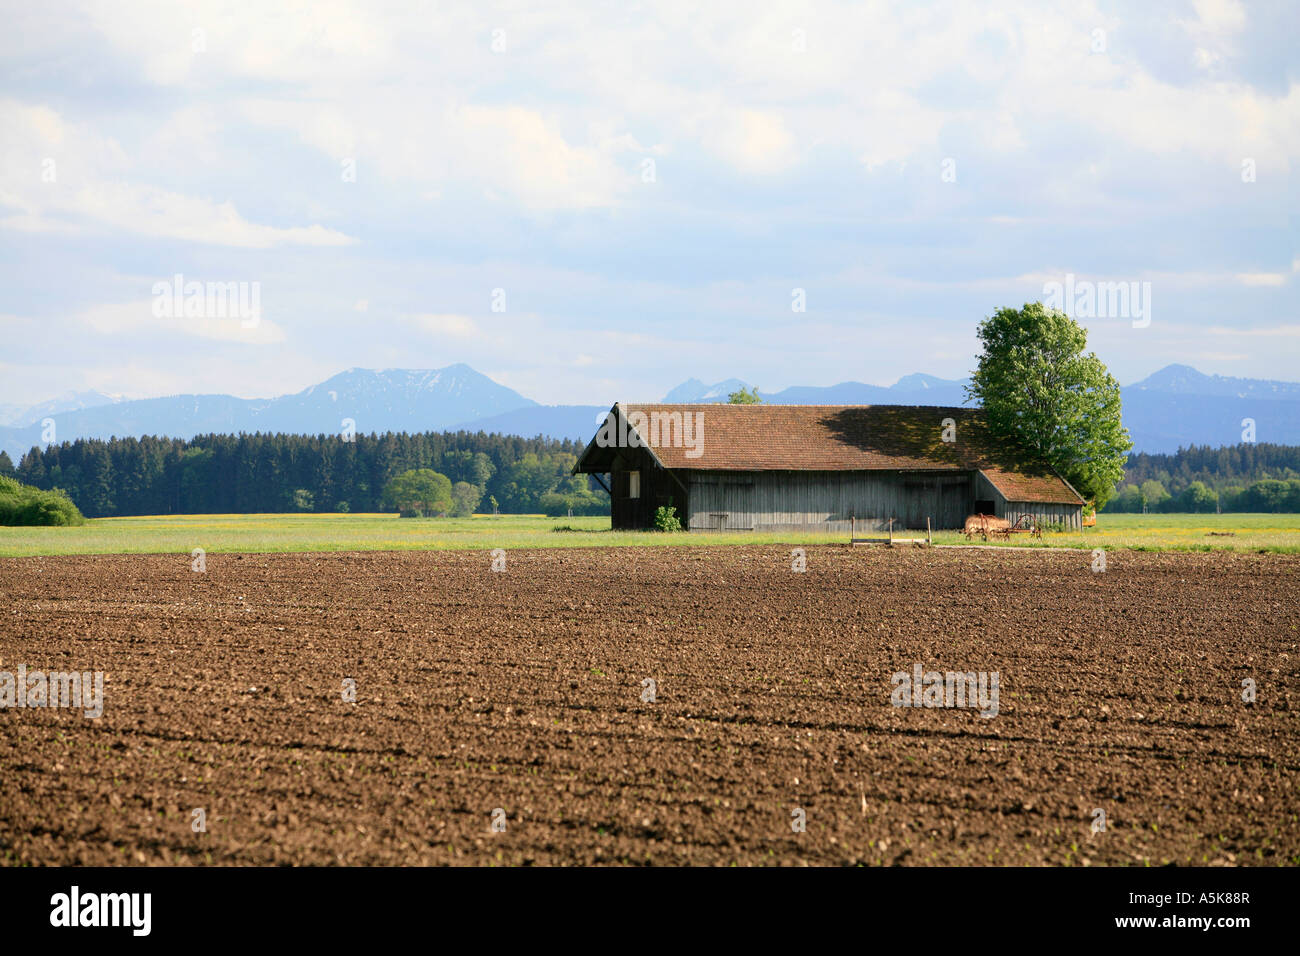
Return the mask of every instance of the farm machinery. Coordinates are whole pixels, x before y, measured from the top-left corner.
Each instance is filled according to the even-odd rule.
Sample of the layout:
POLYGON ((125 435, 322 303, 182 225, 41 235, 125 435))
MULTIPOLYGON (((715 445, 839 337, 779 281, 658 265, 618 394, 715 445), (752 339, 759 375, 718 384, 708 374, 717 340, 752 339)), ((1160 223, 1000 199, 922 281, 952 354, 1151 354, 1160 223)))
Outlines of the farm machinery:
POLYGON ((971 515, 966 520, 963 531, 968 541, 978 535, 986 542, 991 538, 1009 540, 1016 535, 1029 535, 1042 541, 1042 530, 1031 515, 1022 515, 1014 521, 989 515, 971 515))

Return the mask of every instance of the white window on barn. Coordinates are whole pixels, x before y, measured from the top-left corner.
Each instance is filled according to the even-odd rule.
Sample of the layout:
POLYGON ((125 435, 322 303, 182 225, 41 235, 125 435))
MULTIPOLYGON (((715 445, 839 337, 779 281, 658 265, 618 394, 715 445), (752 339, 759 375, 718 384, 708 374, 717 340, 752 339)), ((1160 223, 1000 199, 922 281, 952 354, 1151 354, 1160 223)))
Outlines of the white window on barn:
POLYGON ((640 476, 639 471, 630 471, 628 474, 628 497, 634 499, 640 497, 640 476))

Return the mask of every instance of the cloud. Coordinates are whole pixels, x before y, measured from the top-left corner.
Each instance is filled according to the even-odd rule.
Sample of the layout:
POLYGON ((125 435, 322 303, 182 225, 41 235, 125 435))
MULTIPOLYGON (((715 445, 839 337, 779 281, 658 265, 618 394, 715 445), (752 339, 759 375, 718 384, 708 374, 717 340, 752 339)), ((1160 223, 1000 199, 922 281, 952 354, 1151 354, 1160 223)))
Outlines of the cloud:
POLYGON ((716 136, 712 140, 714 150, 739 170, 747 173, 762 175, 780 172, 790 167, 797 158, 794 140, 780 115, 774 112, 751 109, 742 109, 727 116, 722 120, 716 136))
POLYGON ((409 323, 422 330, 436 335, 457 338, 472 338, 480 334, 477 324, 468 316, 453 314, 426 314, 407 315, 406 319, 409 323))
POLYGON ((1237 329, 1221 327, 1211 327, 1206 330, 1207 334, 1219 336, 1281 338, 1300 338, 1300 325, 1291 324, 1268 327, 1244 329, 1237 329))
POLYGON ((75 318, 78 324, 101 335, 110 336, 169 333, 208 340, 256 345, 271 345, 285 342, 285 331, 273 322, 263 317, 258 318, 255 325, 247 326, 239 317, 195 316, 160 317, 155 315, 153 299, 130 302, 98 305, 85 310, 75 318))
POLYGON ((1287 273, 1240 273, 1235 276, 1241 284, 1249 286, 1264 286, 1273 287, 1285 285, 1287 279, 1287 273))
POLYGON ((70 124, 48 107, 0 100, 0 127, 7 131, 0 152, 0 179, 8 185, 0 195, 0 204, 19 211, 0 215, 0 229, 61 235, 122 234, 258 249, 279 245, 342 246, 355 241, 342 233, 319 225, 279 227, 255 223, 244 218, 230 201, 220 202, 130 180, 126 155, 119 143, 80 125, 70 124))
POLYGON ((464 149, 461 161, 478 170, 483 179, 504 189, 530 209, 587 208, 610 205, 614 200, 621 177, 611 160, 594 149, 570 144, 553 124, 534 111, 517 107, 489 107, 467 106, 451 115, 449 124, 464 149))
MULTIPOLYGON (((1300 97, 1284 9, 1221 2, 1115 9, 1096 0, 1032 10, 948 2, 660 3, 629 10, 587 5, 376 5, 357 0, 291 0, 273 7, 208 0, 114 6, 48 0, 23 12, 0 46, 14 80, 0 106, 0 274, 8 312, 41 317, 10 346, 32 369, 65 343, 85 353, 59 376, 111 370, 117 387, 147 388, 179 378, 271 392, 293 390, 346 366, 463 362, 502 374, 542 401, 662 390, 705 368, 770 384, 968 372, 975 322, 999 306, 1041 297, 1044 282, 1076 277, 1153 281, 1159 310, 1147 334, 1098 330, 1110 360, 1135 377, 1221 339, 1204 331, 1235 315, 1264 329, 1293 312, 1286 219, 1295 156, 1300 156, 1300 97), (174 270, 205 278, 253 276, 275 283, 275 343, 247 349, 227 325, 168 326, 104 311, 101 303, 132 303, 174 270), (509 287, 510 315, 487 314, 486 291, 509 287), (791 323, 790 288, 807 288, 811 312, 791 323), (658 182, 641 182, 643 158, 657 157, 658 182), (341 160, 356 160, 356 182, 340 181, 341 160), (1245 157, 1257 162, 1257 182, 1240 182, 1245 157), (955 159, 957 181, 940 182, 941 162, 955 159), (506 30, 505 52, 490 49, 496 28, 506 30)), ((1293 335, 1263 332, 1235 343, 1257 372, 1275 377, 1300 360, 1293 335)), ((27 374, 21 387, 63 391, 83 383, 27 374)))
POLYGON ((1193 0, 1192 4, 1197 16, 1197 22, 1184 22, 1190 30, 1219 34, 1239 32, 1246 23, 1245 8, 1236 0, 1193 0))
POLYGON ((342 233, 317 225, 282 228, 248 222, 230 202, 218 203, 208 199, 184 195, 152 187, 117 183, 100 183, 86 186, 67 196, 58 193, 52 207, 60 212, 89 218, 100 225, 149 237, 201 242, 236 247, 263 249, 282 244, 317 246, 344 246, 356 241, 342 233))

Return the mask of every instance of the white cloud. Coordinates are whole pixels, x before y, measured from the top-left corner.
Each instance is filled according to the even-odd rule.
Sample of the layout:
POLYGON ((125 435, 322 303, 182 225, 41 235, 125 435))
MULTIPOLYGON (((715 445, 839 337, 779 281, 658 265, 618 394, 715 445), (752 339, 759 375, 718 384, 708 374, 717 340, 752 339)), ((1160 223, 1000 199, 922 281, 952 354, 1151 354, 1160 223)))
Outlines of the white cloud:
POLYGON ((516 107, 467 107, 451 115, 452 135, 461 134, 455 141, 464 144, 463 161, 479 170, 484 179, 501 186, 531 209, 582 208, 612 204, 621 177, 611 160, 594 149, 569 144, 554 124, 534 111, 516 107))
POLYGON ((118 183, 97 183, 85 186, 71 194, 57 194, 52 206, 57 212, 89 218, 99 225, 150 237, 174 239, 237 247, 262 249, 281 244, 320 246, 343 246, 356 241, 342 233, 317 225, 281 228, 249 222, 230 203, 189 196, 152 187, 118 183))
POLYGON ((1194 50, 1194 58, 1197 66, 1202 69, 1208 69, 1216 64, 1221 63, 1223 58, 1221 54, 1199 47, 1194 50))
POLYGON ((753 174, 770 174, 780 172, 790 167, 797 158, 794 140, 780 115, 774 112, 743 108, 722 118, 716 133, 711 137, 714 150, 739 170, 753 174))
POLYGON ((0 153, 0 177, 8 186, 0 195, 0 204, 19 211, 0 215, 0 228, 33 233, 133 235, 257 249, 279 245, 340 246, 356 241, 340 232, 319 225, 279 227, 250 222, 228 201, 222 202, 130 181, 129 163, 120 144, 86 127, 69 123, 48 107, 5 100, 0 101, 0 127, 6 130, 0 153))
POLYGON ((1245 9, 1238 0, 1193 0, 1193 8, 1197 14, 1198 22, 1194 26, 1204 31, 1212 33, 1235 33, 1245 25, 1246 19, 1245 9))
POLYGON ((258 345, 270 345, 285 342, 285 331, 273 322, 263 317, 257 319, 256 324, 249 327, 238 317, 218 317, 214 316, 194 317, 159 317, 154 315, 153 300, 140 300, 131 302, 98 305, 82 311, 75 319, 78 324, 102 335, 111 336, 145 333, 152 335, 167 333, 210 340, 258 345))
POLYGON ((1235 277, 1241 284, 1249 286, 1260 286, 1275 287, 1284 285, 1287 280, 1287 273, 1240 273, 1235 277))
MULTIPOLYGON (((1178 12, 1114 9, 1091 0, 1043 8, 900 2, 659 3, 629 10, 586 6, 378 5, 350 0, 231 6, 223 0, 105 6, 46 0, 0 41, 26 92, 0 106, 0 242, 22 253, 0 268, 10 311, 93 318, 97 324, 49 318, 49 328, 105 346, 104 369, 126 367, 98 328, 129 342, 143 389, 196 368, 195 381, 222 382, 210 344, 231 330, 196 326, 183 336, 85 305, 140 297, 139 272, 276 277, 277 321, 294 348, 244 349, 240 385, 282 392, 350 364, 436 364, 460 360, 504 374, 541 400, 625 391, 616 382, 675 384, 688 357, 734 341, 737 322, 751 331, 743 352, 721 352, 718 376, 890 379, 949 357, 962 372, 973 322, 1000 304, 1022 302, 1065 274, 1156 282, 1156 297, 1187 322, 1181 342, 1146 334, 1138 364, 1190 354, 1232 307, 1255 319, 1293 284, 1280 256, 1258 252, 1258 225, 1279 235, 1293 157, 1300 155, 1300 90, 1253 48, 1251 7, 1211 1, 1178 12), (883 328, 904 330, 877 369, 798 334, 817 322, 818 335, 869 347, 883 328), (501 284, 527 313, 486 315, 485 291, 501 284), (815 317, 788 325, 790 286, 808 286, 815 317), (661 156, 657 186, 640 183, 640 159, 661 156), (1259 182, 1244 187, 1238 173, 1244 156, 1258 161, 1259 182), (958 182, 940 185, 939 162, 956 158, 958 182), (1211 220, 1223 241, 1198 240, 1194 224, 1211 220), (357 160, 357 183, 340 183, 341 159, 357 160), (494 27, 507 29, 507 53, 489 51, 494 27), (41 182, 44 159, 57 161, 57 182, 41 182), (1107 33, 1107 51, 1091 52, 1095 28, 1107 33), (790 372, 788 340, 807 362, 790 372), (194 28, 204 29, 205 51, 192 49, 194 28), (376 306, 357 315, 359 294, 376 306)), ((1260 334, 1258 364, 1281 362, 1294 338, 1260 334)), ((1116 358, 1133 356, 1133 333, 1115 330, 1116 358)))
POLYGON ((1208 334, 1221 336, 1244 337, 1289 338, 1300 338, 1300 325, 1291 324, 1268 327, 1245 329, 1236 329, 1215 326, 1206 330, 1208 334))
POLYGON ((441 336, 456 338, 469 338, 479 335, 479 330, 474 320, 464 315, 450 314, 426 314, 407 315, 407 321, 421 330, 441 336))
MULTIPOLYGON (((437 9, 376 8, 362 1, 231 9, 216 0, 198 0, 183 7, 90 8, 90 17, 113 49, 159 86, 237 89, 245 115, 274 130, 287 128, 331 158, 360 157, 361 168, 422 185, 421 195, 441 195, 444 184, 464 182, 537 211, 615 206, 629 176, 618 166, 618 155, 698 144, 746 174, 765 175, 789 170, 819 144, 846 149, 869 168, 931 156, 945 128, 960 127, 998 151, 1021 150, 1064 115, 1103 137, 1162 155, 1188 150, 1217 159, 1246 147, 1283 157, 1296 154, 1292 98, 1262 96, 1236 80, 1180 86, 1158 80, 1137 56, 1142 48, 1118 44, 1128 24, 1090 2, 1035 12, 893 2, 861 6, 821 2, 754 9, 751 4, 659 5, 631 17, 577 5, 490 12, 468 5, 437 9), (1091 34, 1100 26, 1116 41, 1107 55, 1091 55, 1091 34), (207 53, 193 53, 190 33, 197 23, 206 31, 207 53), (507 53, 490 53, 491 30, 507 29, 507 53), (794 53, 793 31, 806 36, 807 52, 794 53), (515 90, 514 102, 502 101, 502 88, 515 90)), ((1243 5, 1225 0, 1197 0, 1194 17, 1183 20, 1189 57, 1216 64, 1247 20, 1243 5)))

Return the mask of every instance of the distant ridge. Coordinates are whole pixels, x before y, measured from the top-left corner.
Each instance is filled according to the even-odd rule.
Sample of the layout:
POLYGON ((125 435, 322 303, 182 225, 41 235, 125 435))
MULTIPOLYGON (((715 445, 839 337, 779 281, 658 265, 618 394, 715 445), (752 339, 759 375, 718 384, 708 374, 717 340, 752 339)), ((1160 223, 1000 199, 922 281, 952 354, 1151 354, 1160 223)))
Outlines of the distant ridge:
MULTIPOLYGON (((585 440, 595 433, 596 419, 616 400, 638 396, 595 396, 593 405, 541 405, 461 363, 430 370, 352 368, 295 394, 265 399, 241 399, 226 395, 186 395, 124 401, 99 392, 71 393, 31 407, 1 407, 0 446, 16 464, 33 445, 41 444, 43 419, 54 419, 57 440, 153 435, 188 438, 201 433, 276 432, 303 434, 338 433, 344 419, 352 419, 359 432, 467 430, 585 440)), ((1233 445, 1242 441, 1243 419, 1254 421, 1256 441, 1300 446, 1300 383, 1206 375, 1189 366, 1174 363, 1123 389, 1123 414, 1138 451, 1174 453, 1179 447, 1233 445)), ((774 393, 759 392, 765 401, 776 404, 872 404, 968 406, 964 382, 913 372, 887 387, 849 381, 827 386, 793 386, 774 393)), ((664 403, 724 403, 730 393, 753 384, 734 377, 709 385, 693 377, 667 392, 664 403)))
MULTIPOLYGON (((463 421, 474 420, 537 404, 462 363, 440 369, 426 370, 352 368, 298 393, 269 399, 241 399, 226 395, 184 395, 128 401, 54 413, 56 440, 153 435, 186 438, 202 433, 277 432, 304 434, 340 433, 344 419, 352 419, 358 432, 444 431, 463 421)), ((0 428, 0 446, 16 461, 42 439, 40 421, 23 427, 0 428)))

